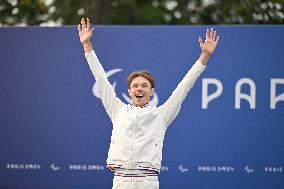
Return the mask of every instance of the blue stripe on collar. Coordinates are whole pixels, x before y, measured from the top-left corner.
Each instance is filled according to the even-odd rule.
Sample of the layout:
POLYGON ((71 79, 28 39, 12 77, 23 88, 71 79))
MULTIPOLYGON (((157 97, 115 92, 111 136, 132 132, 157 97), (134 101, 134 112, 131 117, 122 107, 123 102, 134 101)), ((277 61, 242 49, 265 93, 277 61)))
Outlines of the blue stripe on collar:
POLYGON ((141 106, 133 104, 134 103, 129 104, 133 107, 133 106, 136 107, 144 108, 147 107, 149 104, 149 102, 141 106))

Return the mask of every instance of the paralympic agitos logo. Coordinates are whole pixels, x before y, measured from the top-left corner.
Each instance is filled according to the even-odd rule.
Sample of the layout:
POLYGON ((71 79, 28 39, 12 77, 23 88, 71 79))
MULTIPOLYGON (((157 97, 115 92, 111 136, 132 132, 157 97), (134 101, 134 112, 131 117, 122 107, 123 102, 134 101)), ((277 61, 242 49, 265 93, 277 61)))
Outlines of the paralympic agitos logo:
MULTIPOLYGON (((92 91, 95 97, 100 98, 100 94, 98 88, 97 82, 95 82, 93 86, 92 91)), ((113 69, 106 72, 107 78, 108 78, 114 74, 118 73, 119 72, 124 71, 120 68, 116 68, 118 69, 113 69)), ((156 106, 158 105, 158 97, 156 93, 155 93, 151 101, 152 104, 156 106)), ((121 94, 124 99, 127 103, 131 103, 131 100, 129 96, 122 92, 121 94)), ((117 81, 114 81, 112 85, 114 90, 115 90, 117 81)))

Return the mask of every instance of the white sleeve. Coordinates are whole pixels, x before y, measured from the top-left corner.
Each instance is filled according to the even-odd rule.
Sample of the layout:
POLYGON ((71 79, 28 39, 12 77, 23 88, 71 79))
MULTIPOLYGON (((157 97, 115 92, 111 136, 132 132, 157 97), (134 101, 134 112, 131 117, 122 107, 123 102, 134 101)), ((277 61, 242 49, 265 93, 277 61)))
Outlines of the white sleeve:
POLYGON ((112 86, 109 81, 108 82, 107 76, 95 53, 93 49, 91 52, 85 54, 88 64, 95 78, 98 85, 99 91, 101 98, 103 104, 105 108, 107 113, 112 121, 113 121, 117 111, 121 106, 125 105, 120 99, 116 97, 116 94, 112 86))
POLYGON ((179 112, 182 103, 190 89, 192 88, 195 82, 202 72, 205 70, 206 66, 204 66, 198 59, 195 63, 182 80, 178 85, 176 89, 173 91, 171 95, 166 102, 159 107, 159 108, 161 112, 166 126, 169 126, 171 123, 175 118, 179 112))

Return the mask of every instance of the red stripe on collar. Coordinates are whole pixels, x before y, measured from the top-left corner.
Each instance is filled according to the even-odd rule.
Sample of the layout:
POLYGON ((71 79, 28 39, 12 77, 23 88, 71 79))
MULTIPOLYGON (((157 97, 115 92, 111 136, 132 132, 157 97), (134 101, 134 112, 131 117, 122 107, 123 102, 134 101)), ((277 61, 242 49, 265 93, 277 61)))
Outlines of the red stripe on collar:
POLYGON ((149 101, 147 104, 141 105, 143 106, 136 105, 132 103, 131 106, 143 108, 147 107, 149 105, 149 101))

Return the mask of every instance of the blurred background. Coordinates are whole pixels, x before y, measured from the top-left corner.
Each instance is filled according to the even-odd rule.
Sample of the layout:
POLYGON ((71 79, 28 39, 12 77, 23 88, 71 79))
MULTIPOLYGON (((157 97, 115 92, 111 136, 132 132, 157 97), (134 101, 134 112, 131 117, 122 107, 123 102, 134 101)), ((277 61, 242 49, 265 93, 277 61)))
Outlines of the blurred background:
POLYGON ((27 26, 31 25, 50 26, 71 25, 78 24, 82 17, 89 17, 93 23, 106 25, 110 24, 114 25, 158 25, 162 24, 169 25, 189 25, 236 24, 284 24, 284 9, 283 11, 284 0, 193 0, 71 0, 73 1, 65 0, 0 0, 0 26, 27 26))

